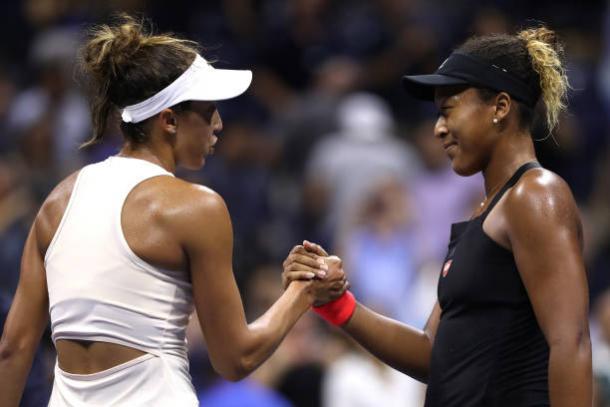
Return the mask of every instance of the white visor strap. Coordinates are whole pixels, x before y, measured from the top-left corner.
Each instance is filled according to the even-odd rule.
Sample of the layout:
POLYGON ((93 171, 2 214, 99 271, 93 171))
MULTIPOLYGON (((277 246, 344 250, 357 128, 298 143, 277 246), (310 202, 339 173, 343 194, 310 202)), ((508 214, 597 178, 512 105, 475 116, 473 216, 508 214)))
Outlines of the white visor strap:
POLYGON ((205 71, 212 71, 215 69, 202 57, 197 54, 195 59, 189 68, 185 71, 174 81, 169 85, 151 97, 139 103, 123 108, 121 116, 123 121, 129 123, 137 123, 147 119, 159 113, 165 109, 187 100, 189 91, 205 71))

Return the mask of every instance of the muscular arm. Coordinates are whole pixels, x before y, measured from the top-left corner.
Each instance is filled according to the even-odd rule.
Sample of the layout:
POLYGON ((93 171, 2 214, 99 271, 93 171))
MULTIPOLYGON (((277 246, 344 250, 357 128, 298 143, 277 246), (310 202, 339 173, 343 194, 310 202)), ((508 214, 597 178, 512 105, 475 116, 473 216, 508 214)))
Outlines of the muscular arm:
POLYGON ((360 304, 359 303, 350 321, 343 326, 344 330, 366 349, 385 363, 402 372, 426 384, 429 370, 431 351, 440 317, 440 308, 437 302, 430 316, 423 331, 411 327, 376 313, 360 304))
POLYGON ((21 273, 17 290, 5 324, 0 344, 0 406, 18 406, 34 356, 35 352, 48 321, 48 299, 43 259, 37 234, 37 223, 35 223, 30 232, 25 244, 21 265, 21 273))
POLYGON ((75 172, 59 184, 51 193, 42 206, 26 239, 22 257, 19 283, 6 321, 0 342, 0 406, 17 406, 21 398, 29 371, 31 367, 36 350, 48 321, 48 294, 44 264, 44 256, 59 224, 72 192, 78 173, 75 172))
MULTIPOLYGON (((381 315, 367 308, 361 304, 358 304, 350 320, 342 327, 346 333, 353 337, 357 342, 379 359, 390 366, 426 384, 429 372, 431 352, 440 319, 441 310, 437 301, 423 331, 417 329, 381 315)), ((306 250, 321 256, 328 256, 327 252, 319 245, 306 241, 304 245, 306 250)), ((288 273, 285 270, 284 275, 288 280, 295 280, 300 278, 297 273, 288 273)))
POLYGON ((588 324, 588 285, 582 257, 582 238, 581 225, 577 209, 568 186, 560 178, 546 171, 541 174, 527 174, 507 197, 506 206, 509 239, 519 271, 531 301, 536 317, 550 348, 549 371, 549 386, 551 406, 591 406, 592 389, 591 352, 588 324))
POLYGON ((202 188, 192 187, 191 196, 186 200, 192 204, 187 212, 174 214, 172 220, 189 260, 196 309, 208 348, 211 361, 215 369, 224 377, 230 380, 239 380, 254 370, 272 354, 289 330, 303 313, 311 306, 313 299, 309 291, 312 282, 299 282, 292 284, 264 315, 252 323, 247 324, 242 303, 232 270, 233 237, 228 211, 221 197, 212 191, 202 188))
MULTIPOLYGON (((378 314, 358 303, 349 321, 342 326, 343 330, 371 353, 385 363, 402 372, 426 384, 428 376, 432 346, 440 318, 440 306, 436 304, 423 331, 419 330, 378 314)), ((285 269, 284 276, 288 283, 293 284, 299 280, 313 278, 302 276, 300 272, 285 269)), ((328 289, 316 292, 315 296, 321 295, 328 297, 328 289)), ((332 265, 329 270, 332 275, 333 271, 332 265)))

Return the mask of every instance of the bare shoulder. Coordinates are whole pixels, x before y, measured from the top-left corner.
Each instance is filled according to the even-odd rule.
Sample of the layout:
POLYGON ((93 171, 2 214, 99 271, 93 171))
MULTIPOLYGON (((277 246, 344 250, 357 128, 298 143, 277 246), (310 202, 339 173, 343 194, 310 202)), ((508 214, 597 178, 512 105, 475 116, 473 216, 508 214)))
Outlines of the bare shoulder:
POLYGON ((507 204, 515 209, 515 207, 525 207, 536 211, 541 210, 554 212, 558 210, 576 209, 575 201, 569 186, 560 176, 546 169, 535 169, 526 172, 507 196, 507 204))
POLYGON ((42 252, 45 252, 53 237, 60 223, 73 191, 78 175, 80 171, 76 171, 60 182, 50 193, 43 203, 36 217, 34 224, 38 242, 42 252))
POLYGON ((544 227, 548 226, 554 228, 564 226, 580 230, 580 220, 577 207, 572 193, 567 183, 558 175, 546 169, 536 169, 527 171, 507 195, 505 205, 506 213, 511 224, 518 226, 529 227, 537 225, 544 227))
POLYGON ((63 214, 63 211, 67 205, 70 198, 79 173, 81 171, 76 171, 63 180, 53 189, 44 202, 41 207, 41 212, 54 212, 60 210, 63 214))
POLYGON ((154 216, 168 228, 175 231, 177 235, 181 235, 192 230, 199 230, 203 227, 208 227, 220 221, 228 219, 228 211, 224 200, 218 193, 207 187, 185 181, 179 178, 169 177, 158 177, 150 180, 138 198, 149 202, 147 206, 154 212, 154 216))
POLYGON ((226 208, 225 203, 221 196, 216 192, 210 188, 174 177, 157 177, 149 182, 147 186, 147 190, 150 195, 155 197, 159 204, 173 216, 187 215, 190 213, 198 213, 202 211, 214 211, 222 208, 226 208))

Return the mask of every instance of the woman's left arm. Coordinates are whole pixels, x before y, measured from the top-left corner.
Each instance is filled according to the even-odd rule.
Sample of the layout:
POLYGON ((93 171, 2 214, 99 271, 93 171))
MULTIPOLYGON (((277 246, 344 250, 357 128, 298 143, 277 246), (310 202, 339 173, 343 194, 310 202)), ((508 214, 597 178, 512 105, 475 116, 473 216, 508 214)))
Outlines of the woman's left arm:
POLYGON ((508 238, 523 282, 528 294, 539 325, 544 334, 550 349, 549 364, 549 391, 551 406, 590 406, 592 402, 592 360, 588 321, 588 284, 583 259, 582 227, 577 207, 567 184, 556 175, 548 171, 540 172, 536 171, 525 175, 520 182, 506 197, 505 209, 508 238))
POLYGON ((48 298, 43 256, 40 249, 39 235, 37 229, 38 224, 36 220, 25 243, 21 265, 21 271, 19 283, 12 304, 5 323, 0 341, 0 406, 18 406, 36 350, 48 321, 48 298))

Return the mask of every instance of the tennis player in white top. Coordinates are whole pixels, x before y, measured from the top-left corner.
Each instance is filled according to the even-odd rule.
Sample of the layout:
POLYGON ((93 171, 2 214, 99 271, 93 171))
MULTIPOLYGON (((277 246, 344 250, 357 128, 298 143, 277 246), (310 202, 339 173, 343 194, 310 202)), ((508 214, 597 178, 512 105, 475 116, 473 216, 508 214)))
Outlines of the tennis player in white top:
POLYGON ((85 167, 60 183, 42 205, 25 244, 19 285, 0 341, 0 406, 18 406, 36 347, 50 317, 52 336, 58 355, 50 406, 196 406, 198 402, 189 376, 184 334, 190 314, 195 307, 214 369, 225 378, 236 381, 250 373, 271 355, 287 332, 313 302, 322 303, 341 296, 347 284, 339 264, 296 247, 289 256, 303 265, 302 272, 320 279, 294 282, 264 315, 248 325, 232 270, 232 231, 228 211, 221 197, 211 190, 173 177, 176 166, 199 170, 215 144, 223 123, 213 102, 238 96, 250 86, 252 72, 215 69, 199 54, 195 43, 167 35, 151 35, 142 24, 123 14, 114 25, 95 27, 81 53, 81 63, 90 87, 94 134, 88 144, 100 141, 111 117, 120 112, 124 145, 118 155, 85 167))

